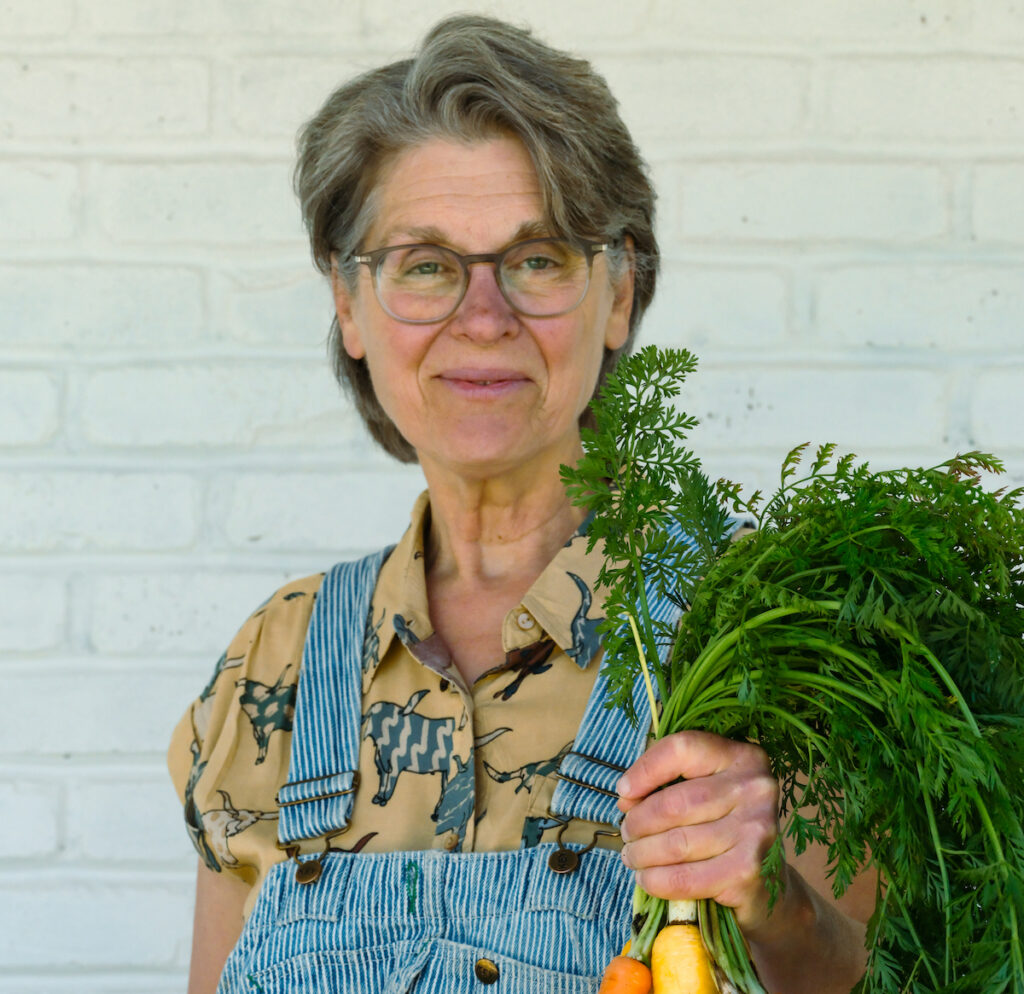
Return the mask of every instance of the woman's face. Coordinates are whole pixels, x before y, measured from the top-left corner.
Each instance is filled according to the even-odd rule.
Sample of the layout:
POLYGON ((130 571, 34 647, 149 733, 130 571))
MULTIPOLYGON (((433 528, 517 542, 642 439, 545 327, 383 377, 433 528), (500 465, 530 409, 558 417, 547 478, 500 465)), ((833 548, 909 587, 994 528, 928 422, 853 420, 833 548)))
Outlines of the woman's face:
MULTIPOLYGON (((517 315, 500 293, 492 264, 470 265, 469 286, 458 310, 445 320, 425 325, 406 324, 387 315, 375 297, 368 266, 360 266, 356 291, 351 294, 339 277, 334 280, 335 300, 344 346, 353 359, 366 358, 379 402, 417 453, 425 471, 435 469, 479 479, 573 461, 578 448, 578 419, 592 395, 605 348, 618 349, 627 339, 632 293, 631 272, 613 288, 603 253, 594 257, 591 282, 582 303, 569 313, 548 319, 517 315)), ((502 137, 468 144, 436 139, 402 152, 384 171, 376 189, 376 216, 361 250, 419 242, 433 242, 463 254, 498 252, 514 242, 547 233, 539 183, 529 154, 518 139, 502 137)))

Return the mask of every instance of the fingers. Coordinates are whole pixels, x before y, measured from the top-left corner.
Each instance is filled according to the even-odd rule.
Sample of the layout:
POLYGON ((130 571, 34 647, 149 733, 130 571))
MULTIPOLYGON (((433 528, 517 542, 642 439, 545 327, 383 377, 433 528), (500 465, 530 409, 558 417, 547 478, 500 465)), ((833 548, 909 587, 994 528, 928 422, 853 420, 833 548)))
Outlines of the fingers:
POLYGON ((620 809, 626 812, 621 828, 624 862, 636 872, 639 885, 650 894, 669 899, 710 897, 741 911, 744 917, 762 914, 765 894, 761 871, 762 861, 778 832, 778 788, 765 753, 756 746, 699 732, 673 734, 652 745, 620 780, 620 809))
POLYGON ((777 802, 777 787, 765 752, 752 744, 725 739, 708 733, 688 731, 668 736, 653 744, 626 772, 618 783, 620 810, 627 813, 622 825, 624 839, 662 831, 679 824, 693 824, 720 819, 740 805, 770 806, 773 813, 777 802))
POLYGON ((681 777, 690 780, 712 775, 725 769, 744 756, 750 762, 762 762, 767 767, 767 761, 760 749, 746 743, 736 742, 708 733, 697 731, 686 731, 667 736, 652 744, 619 780, 617 788, 627 807, 629 802, 646 796, 656 789, 681 777))
MULTIPOLYGON (((765 850, 759 845, 734 845, 721 854, 705 859, 634 866, 637 884, 651 895, 669 900, 710 898, 736 909, 742 919, 750 918, 749 909, 764 904, 764 889, 761 874, 761 862, 765 850)), ((631 845, 623 849, 623 857, 629 864, 637 853, 631 845)), ((665 858, 656 854, 652 851, 653 858, 665 858)), ((692 844, 698 847, 699 839, 692 844)))
POLYGON ((620 832, 625 842, 641 837, 666 831, 678 825, 695 825, 724 818, 736 806, 735 784, 709 783, 706 777, 671 784, 636 801, 631 802, 620 827, 620 832))
MULTIPOLYGON (((750 772, 739 769, 728 769, 718 774, 670 785, 632 804, 619 829, 625 842, 661 835, 681 827, 689 830, 691 837, 703 837, 707 834, 693 831, 699 826, 708 825, 721 837, 723 846, 736 843, 738 831, 733 823, 754 821, 774 826, 777 819, 777 785, 770 773, 750 772)), ((697 854, 690 857, 698 859, 706 856, 697 854)))
POLYGON ((713 858, 731 847, 736 840, 730 826, 726 826, 726 835, 721 827, 713 824, 679 825, 657 834, 641 836, 623 846, 622 859, 630 869, 639 870, 684 863, 696 863, 713 858))

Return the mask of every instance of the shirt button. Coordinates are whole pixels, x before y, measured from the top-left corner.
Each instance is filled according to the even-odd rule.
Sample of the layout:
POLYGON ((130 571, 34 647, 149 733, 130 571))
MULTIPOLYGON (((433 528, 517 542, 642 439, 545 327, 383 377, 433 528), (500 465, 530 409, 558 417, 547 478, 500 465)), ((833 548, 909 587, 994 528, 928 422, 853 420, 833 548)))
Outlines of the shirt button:
POLYGON ((443 847, 448 851, 454 851, 457 847, 459 843, 458 833, 454 831, 448 831, 443 838, 443 847))
POLYGON ((484 984, 492 984, 496 982, 499 976, 499 970, 496 964, 492 961, 485 958, 480 958, 476 963, 474 968, 477 979, 484 984))
POLYGON ((522 630, 527 631, 531 629, 535 626, 535 622, 532 616, 525 610, 520 612, 516 620, 518 625, 522 630))

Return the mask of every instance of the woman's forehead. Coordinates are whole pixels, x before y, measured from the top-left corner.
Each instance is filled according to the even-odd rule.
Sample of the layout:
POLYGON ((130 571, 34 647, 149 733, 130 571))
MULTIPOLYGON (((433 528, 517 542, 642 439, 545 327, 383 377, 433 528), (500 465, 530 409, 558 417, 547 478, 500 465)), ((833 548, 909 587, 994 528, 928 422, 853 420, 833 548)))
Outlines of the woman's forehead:
POLYGON ((374 247, 399 241, 442 240, 456 247, 480 250, 515 239, 546 231, 542 191, 531 157, 522 142, 509 136, 468 143, 436 138, 400 152, 382 173, 373 193, 376 209, 369 235, 374 247), (489 244, 482 247, 470 244, 483 240, 489 244))

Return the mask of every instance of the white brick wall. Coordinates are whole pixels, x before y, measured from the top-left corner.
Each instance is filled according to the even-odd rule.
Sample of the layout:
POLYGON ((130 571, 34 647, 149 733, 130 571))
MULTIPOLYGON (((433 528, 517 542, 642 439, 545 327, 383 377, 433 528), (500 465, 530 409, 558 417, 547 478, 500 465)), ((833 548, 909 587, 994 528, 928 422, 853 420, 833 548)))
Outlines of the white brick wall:
POLYGON ((10 108, 3 120, 8 137, 16 140, 36 138, 75 139, 126 139, 144 137, 198 136, 206 131, 209 101, 208 66, 199 60, 171 59, 156 62, 146 58, 115 58, 77 56, 71 58, 23 57, 0 60, 0 85, 10 108))
POLYGON ((686 240, 744 242, 774 242, 875 243, 892 245, 938 239, 948 231, 946 183, 940 170, 931 166, 789 161, 783 162, 718 163, 684 168, 681 173, 681 234, 686 240))
POLYGON ((974 191, 973 234, 981 242, 1024 244, 1024 166, 1017 164, 1000 164, 978 165, 974 175, 974 191))
MULTIPOLYGON (((66 242, 76 234, 79 178, 79 169, 62 161, 47 161, 13 156, 11 161, 0 161, 0 241, 16 258, 19 247, 26 243, 30 246, 37 241, 66 242)), ((2 100, 6 103, 6 93, 0 90, 2 100)))
POLYGON ((770 487, 782 454, 799 441, 832 439, 880 463, 931 462, 960 448, 990 448, 1006 458, 1015 481, 1024 482, 1024 12, 1019 0, 638 0, 449 0, 410 8, 379 0, 0 0, 0 673, 11 701, 0 737, 0 994, 169 994, 185 987, 194 861, 161 758, 171 726, 246 613, 279 583, 397 537, 419 478, 377 454, 332 384, 323 354, 330 298, 311 268, 290 186, 294 132, 337 80, 406 51, 437 16, 468 7, 531 23, 549 40, 586 54, 609 78, 658 184, 664 279, 643 338, 693 348, 702 360, 684 404, 705 421, 693 438, 711 471, 770 487))
POLYGON ((61 260, 48 263, 0 265, 0 295, 5 311, 0 326, 0 347, 14 346, 20 350, 43 349, 52 354, 59 347, 88 351, 98 357, 108 350, 129 348, 138 353, 150 348, 161 352, 195 344, 205 337, 204 274, 199 270, 181 266, 141 265, 115 261, 86 264, 61 260), (59 292, 55 292, 55 279, 59 284, 59 292))
MULTIPOLYGON (((198 536, 198 480, 184 472, 174 475, 154 471, 108 472, 76 469, 33 471, 13 468, 0 474, 0 552, 27 553, 106 552, 128 550, 139 553, 191 549, 198 536)), ((65 458, 77 464, 87 461, 91 456, 70 451, 65 458)))

